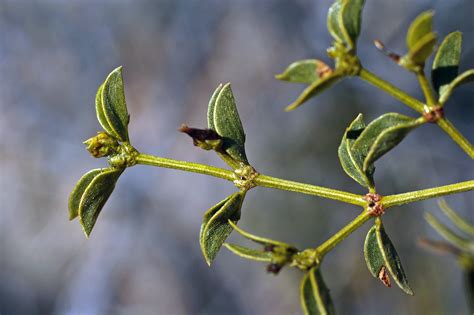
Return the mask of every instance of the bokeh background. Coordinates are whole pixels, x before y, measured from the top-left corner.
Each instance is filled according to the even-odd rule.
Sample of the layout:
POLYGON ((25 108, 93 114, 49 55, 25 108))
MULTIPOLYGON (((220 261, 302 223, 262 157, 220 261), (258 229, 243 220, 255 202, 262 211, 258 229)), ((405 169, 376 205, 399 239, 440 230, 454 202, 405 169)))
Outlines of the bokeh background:
MULTIPOLYGON (((188 137, 176 131, 182 122, 197 127, 206 127, 207 102, 218 83, 231 81, 247 136, 247 155, 257 170, 266 174, 361 193, 365 191, 347 176, 338 163, 337 148, 346 125, 361 111, 371 120, 389 110, 415 116, 414 112, 358 79, 348 79, 290 114, 282 110, 304 87, 277 81, 272 77, 294 60, 317 57, 328 61, 325 51, 331 40, 325 28, 329 0, 200 1, 186 0, 133 1, 52 1, 0 0, 0 315, 42 314, 153 314, 174 315, 301 314, 298 295, 301 273, 287 268, 276 277, 266 273, 262 264, 241 259, 223 248, 211 269, 204 263, 197 240, 202 213, 236 189, 228 182, 191 173, 140 166, 128 169, 121 177, 89 240, 86 240, 77 221, 68 222, 67 199, 76 181, 88 170, 106 165, 106 161, 91 158, 81 143, 99 130, 94 107, 95 91, 111 70, 123 64, 127 103, 131 114, 130 133, 133 145, 142 152, 225 167, 215 154, 196 149, 188 137)), ((326 257, 322 268, 339 314, 467 314, 460 271, 453 258, 437 256, 420 248, 415 241, 421 237, 439 238, 422 219, 424 211, 438 213, 435 199, 393 209, 384 217, 386 228, 398 250, 416 295, 410 298, 397 288, 386 289, 368 274, 361 249, 368 225, 358 230, 326 257)), ((411 20, 424 9, 436 9, 435 26, 441 37, 453 30, 462 30, 465 41, 461 68, 474 67, 474 1, 388 1, 367 1, 359 47, 362 64, 417 97, 422 96, 415 79, 374 49, 372 39, 380 39, 393 51, 404 53, 404 35, 411 20)), ((345 204, 293 193, 257 188, 247 194, 240 226, 253 233, 288 242, 300 248, 317 246, 353 218, 359 210, 345 204)), ((376 180, 381 194, 397 193, 473 179, 473 163, 437 126, 425 125, 377 163, 376 180)), ((446 114, 470 141, 474 142, 473 84, 459 88, 447 105, 446 114)), ((447 197, 447 201, 463 216, 473 221, 473 192, 447 197)), ((235 234, 231 241, 244 241, 235 234)))

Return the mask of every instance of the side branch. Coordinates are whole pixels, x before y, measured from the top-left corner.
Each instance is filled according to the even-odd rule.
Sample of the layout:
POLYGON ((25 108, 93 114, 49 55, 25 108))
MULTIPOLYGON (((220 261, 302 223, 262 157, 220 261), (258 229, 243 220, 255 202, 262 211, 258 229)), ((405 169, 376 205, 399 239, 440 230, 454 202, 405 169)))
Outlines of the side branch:
POLYGON ((467 181, 449 185, 432 188, 410 192, 399 194, 386 196, 382 198, 382 201, 381 201, 385 208, 391 207, 423 200, 452 194, 474 190, 474 180, 469 180, 471 181, 467 181))

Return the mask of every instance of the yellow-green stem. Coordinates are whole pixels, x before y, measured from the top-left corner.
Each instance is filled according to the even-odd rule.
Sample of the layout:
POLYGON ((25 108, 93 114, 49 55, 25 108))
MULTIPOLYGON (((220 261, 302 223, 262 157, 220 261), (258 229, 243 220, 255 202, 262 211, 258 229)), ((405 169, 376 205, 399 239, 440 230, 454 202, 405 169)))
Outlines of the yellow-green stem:
POLYGON ((442 186, 421 190, 399 194, 386 196, 382 198, 382 203, 385 209, 391 207, 414 202, 423 200, 431 198, 440 197, 446 195, 469 191, 474 189, 474 180, 470 180, 454 184, 442 186))
MULTIPOLYGON (((354 194, 329 188, 296 182, 272 177, 264 175, 260 175, 254 180, 254 184, 258 186, 290 191, 326 198, 360 206, 364 206, 366 202, 361 195, 354 194)), ((236 178, 233 171, 223 169, 202 164, 165 158, 144 154, 139 154, 136 159, 137 164, 142 164, 174 169, 203 174, 224 179, 233 182, 236 178)))
POLYGON ((370 212, 365 210, 352 221, 332 236, 322 244, 316 249, 317 253, 319 254, 321 258, 343 240, 367 221, 371 218, 370 212))
POLYGON ((474 146, 456 129, 448 119, 444 118, 443 118, 439 120, 438 119, 437 125, 451 137, 468 155, 471 159, 474 159, 474 146))
POLYGON ((437 104, 438 103, 430 84, 427 79, 425 75, 424 70, 421 70, 416 74, 421 88, 426 99, 427 105, 430 107, 436 106, 437 104))

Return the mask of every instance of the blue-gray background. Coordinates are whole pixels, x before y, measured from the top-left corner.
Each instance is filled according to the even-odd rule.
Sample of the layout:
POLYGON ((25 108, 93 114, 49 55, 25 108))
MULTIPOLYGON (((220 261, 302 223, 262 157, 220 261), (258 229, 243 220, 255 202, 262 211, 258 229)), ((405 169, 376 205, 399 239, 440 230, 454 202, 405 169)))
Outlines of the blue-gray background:
MULTIPOLYGON (((330 0, 220 1, 31 1, 0 1, 0 164, 0 314, 38 314, 200 314, 301 314, 298 293, 301 273, 285 268, 278 277, 266 273, 262 264, 243 260, 223 249, 211 269, 203 261, 197 239, 202 213, 236 189, 228 182, 190 173, 140 166, 126 170, 101 215, 90 239, 86 240, 77 221, 67 221, 67 198, 77 179, 88 170, 106 165, 105 161, 91 158, 80 142, 99 131, 94 108, 95 90, 113 68, 123 64, 132 143, 142 152, 225 167, 214 154, 193 147, 189 138, 175 130, 184 122, 197 127, 205 127, 207 102, 217 83, 231 81, 247 136, 247 155, 257 170, 266 174, 361 193, 365 191, 342 172, 337 157, 337 148, 345 126, 361 111, 370 120, 385 112, 394 111, 415 116, 414 112, 358 79, 346 80, 290 114, 282 109, 301 92, 301 86, 279 82, 272 77, 294 60, 317 57, 329 61, 324 51, 331 40, 324 26, 330 0)), ((462 276, 452 257, 439 257, 420 248, 415 241, 420 237, 438 238, 421 217, 426 210, 438 214, 435 199, 391 209, 385 217, 386 227, 397 247, 416 296, 405 296, 396 286, 388 290, 368 274, 361 249, 367 225, 349 237, 325 258, 323 269, 339 314, 467 314, 462 288, 462 276)), ((465 34, 462 68, 474 67, 474 3, 470 1, 371 1, 367 1, 359 47, 362 63, 415 96, 422 97, 415 79, 374 49, 372 39, 382 39, 393 51, 404 52, 404 35, 410 21, 424 9, 436 9, 435 26, 441 37, 458 28, 465 34)), ((291 243, 301 248, 318 245, 352 219, 359 209, 340 203, 292 193, 256 188, 247 195, 240 226, 254 233, 291 243)), ((380 194, 391 194, 472 179, 472 161, 437 126, 425 125, 407 138, 398 148, 378 162, 376 178, 380 194)), ((474 91, 473 85, 460 88, 447 105, 446 114, 472 142, 474 132, 472 102, 474 91)), ((464 216, 473 219, 473 193, 467 193, 447 198, 448 202, 464 216)), ((233 241, 243 241, 233 234, 233 241)))

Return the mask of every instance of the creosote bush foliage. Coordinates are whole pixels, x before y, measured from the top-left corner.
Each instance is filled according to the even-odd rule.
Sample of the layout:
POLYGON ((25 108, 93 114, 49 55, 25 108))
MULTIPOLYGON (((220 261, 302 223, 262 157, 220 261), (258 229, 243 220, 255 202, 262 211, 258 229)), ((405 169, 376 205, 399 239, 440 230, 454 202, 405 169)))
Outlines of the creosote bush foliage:
MULTIPOLYGON (((357 77, 384 91, 415 111, 412 117, 393 112, 384 114, 370 122, 361 114, 357 115, 342 134, 338 154, 341 165, 346 174, 368 190, 362 195, 273 177, 259 173, 249 161, 245 149, 246 137, 230 83, 219 85, 210 98, 207 114, 208 125, 206 129, 193 128, 183 124, 179 130, 191 137, 194 145, 208 151, 215 151, 231 169, 224 169, 206 165, 144 154, 134 148, 128 134, 129 116, 125 99, 121 66, 112 71, 98 89, 95 101, 97 117, 103 130, 83 143, 95 158, 108 157, 109 167, 89 171, 78 181, 69 198, 69 216, 71 220, 77 217, 87 237, 89 237, 101 211, 123 172, 136 164, 170 168, 213 176, 232 182, 237 188, 236 192, 217 203, 204 213, 198 241, 205 260, 210 266, 223 246, 244 259, 266 262, 268 272, 276 274, 285 266, 297 268, 303 273, 300 288, 301 304, 304 314, 336 314, 327 284, 323 280, 323 264, 325 255, 348 236, 367 222, 371 222, 363 247, 364 257, 370 274, 388 288, 394 283, 409 296, 414 294, 396 248, 383 224, 383 215, 388 214, 391 207, 431 198, 474 190, 474 180, 467 181, 421 190, 386 196, 379 195, 374 177, 377 161, 399 144, 411 133, 428 123, 436 124, 463 149, 469 157, 474 158, 474 146, 452 125, 444 111, 444 105, 457 87, 474 80, 474 69, 459 73, 462 37, 460 32, 452 32, 442 40, 435 53, 430 83, 426 75, 426 61, 434 53, 438 38, 432 27, 433 11, 423 12, 413 21, 406 34, 407 53, 400 55, 389 51, 380 40, 374 41, 376 48, 398 65, 417 77, 424 96, 424 100, 417 100, 363 67, 357 53, 357 42, 361 29, 361 17, 365 0, 336 0, 327 13, 327 28, 334 41, 326 52, 333 61, 332 66, 318 59, 296 61, 275 77, 279 80, 306 85, 305 89, 285 110, 291 111, 310 101, 325 90, 344 79, 357 77), (237 226, 247 191, 258 186, 312 195, 354 205, 362 209, 358 216, 316 248, 300 249, 292 245, 252 234, 237 226), (226 243, 226 239, 234 230, 243 237, 255 243, 255 248, 226 243)), ((468 292, 471 304, 473 299, 474 249, 472 239, 461 237, 441 224, 434 216, 427 214, 427 220, 450 243, 422 240, 428 247, 455 254, 466 273, 468 292)), ((459 229, 473 237, 473 226, 462 219, 443 202, 442 210, 459 229)))

